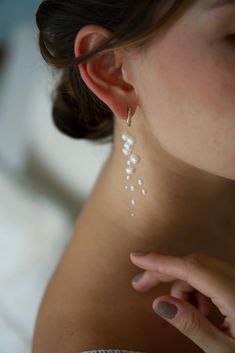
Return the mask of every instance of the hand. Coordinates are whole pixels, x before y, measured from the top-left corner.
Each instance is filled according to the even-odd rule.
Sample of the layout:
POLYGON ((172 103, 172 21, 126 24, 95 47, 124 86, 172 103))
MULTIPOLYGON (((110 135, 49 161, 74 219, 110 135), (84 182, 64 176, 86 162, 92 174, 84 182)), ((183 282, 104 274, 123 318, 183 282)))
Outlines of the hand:
POLYGON ((167 295, 161 296, 154 300, 152 306, 154 311, 162 316, 164 311, 159 306, 161 312, 156 312, 157 304, 163 301, 176 305, 174 317, 163 317, 197 345, 206 353, 235 353, 235 268, 228 264, 220 260, 201 253, 196 253, 180 257, 162 255, 151 252, 143 256, 135 256, 131 253, 130 258, 133 263, 144 270, 143 275, 137 283, 132 282, 134 289, 145 292, 154 287, 161 282, 174 282, 171 288, 171 295, 167 295), (206 317, 211 309, 213 303, 225 318, 223 323, 220 328, 215 327, 206 317), (196 299, 196 307, 187 301, 190 294, 194 294, 196 299))

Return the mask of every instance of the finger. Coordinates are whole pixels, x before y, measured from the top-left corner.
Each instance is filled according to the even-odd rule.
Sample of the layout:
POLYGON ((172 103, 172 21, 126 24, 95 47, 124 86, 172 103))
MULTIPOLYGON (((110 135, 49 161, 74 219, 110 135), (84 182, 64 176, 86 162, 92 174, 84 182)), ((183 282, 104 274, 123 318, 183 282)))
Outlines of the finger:
POLYGON ((171 296, 175 297, 182 300, 188 301, 189 297, 189 294, 196 290, 192 286, 186 282, 182 280, 177 280, 172 284, 171 291, 171 296))
POLYGON ((229 319, 229 317, 225 317, 223 322, 220 328, 224 333, 225 334, 235 339, 235 319, 230 317, 229 319))
POLYGON ((208 316, 213 306, 213 304, 210 298, 206 297, 206 296, 199 292, 197 292, 198 308, 198 309, 204 316, 208 316))
MULTIPOLYGON (((234 265, 225 262, 217 258, 207 255, 209 254, 201 253, 194 253, 187 255, 179 257, 161 254, 159 254, 155 252, 150 252, 143 256, 134 256, 132 252, 130 255, 130 258, 132 262, 141 267, 142 263, 144 266, 148 265, 146 262, 146 257, 148 260, 154 258, 160 260, 161 260, 163 264, 165 259, 165 261, 177 261, 177 259, 188 259, 193 260, 190 262, 194 262, 199 264, 199 259, 201 264, 203 261, 208 266, 213 269, 218 273, 220 273, 224 276, 225 275, 230 278, 234 280, 235 280, 235 276, 234 265)), ((150 268, 142 267, 151 270, 158 270, 156 269, 160 267, 156 267, 154 268, 151 263, 150 268)))
POLYGON ((175 282, 172 286, 173 292, 171 292, 173 296, 179 297, 180 298, 186 300, 187 296, 186 293, 191 291, 195 289, 194 288, 186 282, 181 280, 176 280, 178 279, 174 276, 170 275, 156 271, 149 271, 147 270, 140 273, 136 276, 133 278, 132 283, 135 288, 136 289, 140 291, 146 291, 152 288, 157 286, 159 283, 164 282, 170 282, 175 281, 175 282), (184 292, 186 292, 185 294, 184 296, 184 292))
POLYGON ((167 296, 161 296, 154 301, 152 306, 155 312, 166 320, 192 341, 206 353, 214 353, 231 352, 231 353, 235 351, 235 340, 228 336, 218 329, 192 305, 179 299, 173 297, 167 296), (170 312, 166 310, 166 306, 164 309, 161 305, 157 306, 162 301, 176 305, 178 310, 173 318, 170 318, 170 312))
MULTIPOLYGON (((197 291, 190 285, 186 282, 181 280, 176 280, 172 285, 170 294, 172 296, 188 302, 194 305, 203 315, 207 316, 212 308, 212 300, 201 293, 197 291), (195 294, 195 301, 192 300, 192 294, 195 294)), ((143 271, 141 279, 139 282, 133 282, 134 288, 141 292, 146 292, 151 288, 156 287, 159 283, 164 282, 170 282, 176 279, 172 276, 167 275, 152 271, 143 271)))
POLYGON ((132 282, 134 288, 141 292, 145 292, 152 288, 156 287, 159 283, 164 282, 170 282, 174 280, 176 281, 172 284, 171 291, 171 296, 187 301, 196 306, 201 313, 206 316, 208 315, 212 307, 212 300, 201 293, 197 291, 190 285, 186 282, 181 280, 175 280, 175 277, 152 271, 145 271, 141 273, 141 281, 138 275, 138 282, 132 282), (195 304, 192 300, 192 295, 196 291, 195 296, 196 300, 195 304))
POLYGON ((170 282, 175 279, 173 276, 166 275, 158 272, 156 271, 145 271, 141 273, 140 273, 132 279, 132 284, 134 288, 141 292, 145 292, 157 286, 159 283, 164 282, 170 282))
POLYGON ((212 301, 221 311, 224 316, 231 314, 231 308, 235 308, 235 282, 232 278, 231 270, 232 266, 226 266, 222 261, 218 261, 202 253, 192 254, 182 257, 178 257, 158 254, 151 252, 148 255, 144 256, 135 257, 131 255, 132 261, 141 268, 151 271, 156 271, 186 281, 193 287, 212 300, 212 301), (221 268, 219 268, 219 264, 221 264, 221 268), (230 271, 228 276, 228 270, 230 271))
POLYGON ((213 305, 211 299, 207 297, 193 288, 193 287, 186 282, 181 280, 177 280, 172 284, 171 291, 171 296, 172 296, 177 298, 188 302, 195 306, 203 315, 207 316, 209 313, 213 305))

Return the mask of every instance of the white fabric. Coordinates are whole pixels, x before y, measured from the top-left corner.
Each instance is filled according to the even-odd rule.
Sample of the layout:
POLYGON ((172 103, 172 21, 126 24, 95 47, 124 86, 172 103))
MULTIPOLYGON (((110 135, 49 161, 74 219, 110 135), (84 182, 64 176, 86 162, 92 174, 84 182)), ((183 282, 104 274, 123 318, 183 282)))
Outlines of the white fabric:
POLYGON ((70 218, 62 208, 55 202, 44 196, 35 190, 30 191, 29 184, 27 189, 22 185, 4 174, 0 170, 0 193, 1 197, 0 210, 0 323, 0 353, 4 353, 8 352, 15 353, 31 353, 31 343, 36 316, 42 296, 48 281, 51 276, 53 271, 70 236, 73 226, 70 222, 70 218))

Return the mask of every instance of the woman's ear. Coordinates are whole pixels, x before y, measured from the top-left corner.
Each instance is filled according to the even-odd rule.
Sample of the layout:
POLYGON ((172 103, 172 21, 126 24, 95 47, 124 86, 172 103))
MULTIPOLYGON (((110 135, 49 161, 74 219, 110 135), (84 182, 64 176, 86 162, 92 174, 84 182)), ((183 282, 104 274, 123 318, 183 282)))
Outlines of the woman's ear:
MULTIPOLYGON (((79 64, 80 75, 90 90, 111 109, 114 115, 122 119, 127 119, 127 108, 132 107, 134 111, 137 104, 134 90, 132 86, 124 80, 123 75, 122 64, 125 57, 122 50, 117 49, 103 54, 97 54, 94 58, 90 59, 85 63, 79 64)), ((99 45, 112 36, 112 32, 102 27, 94 25, 89 25, 82 28, 77 35, 74 44, 74 51, 76 58, 98 47, 99 45)))

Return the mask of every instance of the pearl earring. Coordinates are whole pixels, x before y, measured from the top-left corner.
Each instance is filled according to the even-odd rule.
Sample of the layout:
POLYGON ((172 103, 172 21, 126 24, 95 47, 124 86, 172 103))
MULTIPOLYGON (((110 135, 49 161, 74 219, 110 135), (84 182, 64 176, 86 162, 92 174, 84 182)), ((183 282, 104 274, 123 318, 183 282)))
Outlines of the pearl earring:
MULTIPOLYGON (((133 182, 133 176, 135 175, 136 171, 136 167, 141 161, 141 159, 139 155, 134 152, 134 146, 136 143, 136 138, 126 131, 124 131, 121 136, 121 138, 124 144, 123 147, 122 151, 124 155, 128 157, 128 159, 126 162, 126 180, 127 182, 131 182, 131 185, 126 184, 125 186, 125 190, 131 191, 131 193, 133 193, 138 189, 136 188, 141 187, 141 191, 142 195, 146 196, 147 192, 145 188, 144 187, 144 183, 143 179, 139 178, 138 179, 136 185, 133 182)), ((128 111, 128 118, 126 123, 129 128, 132 126, 132 117, 131 108, 129 108, 128 111)), ((134 196, 132 196, 131 199, 131 204, 134 208, 135 207, 137 202, 134 196)), ((130 216, 134 216, 134 210, 133 209, 130 216)))

